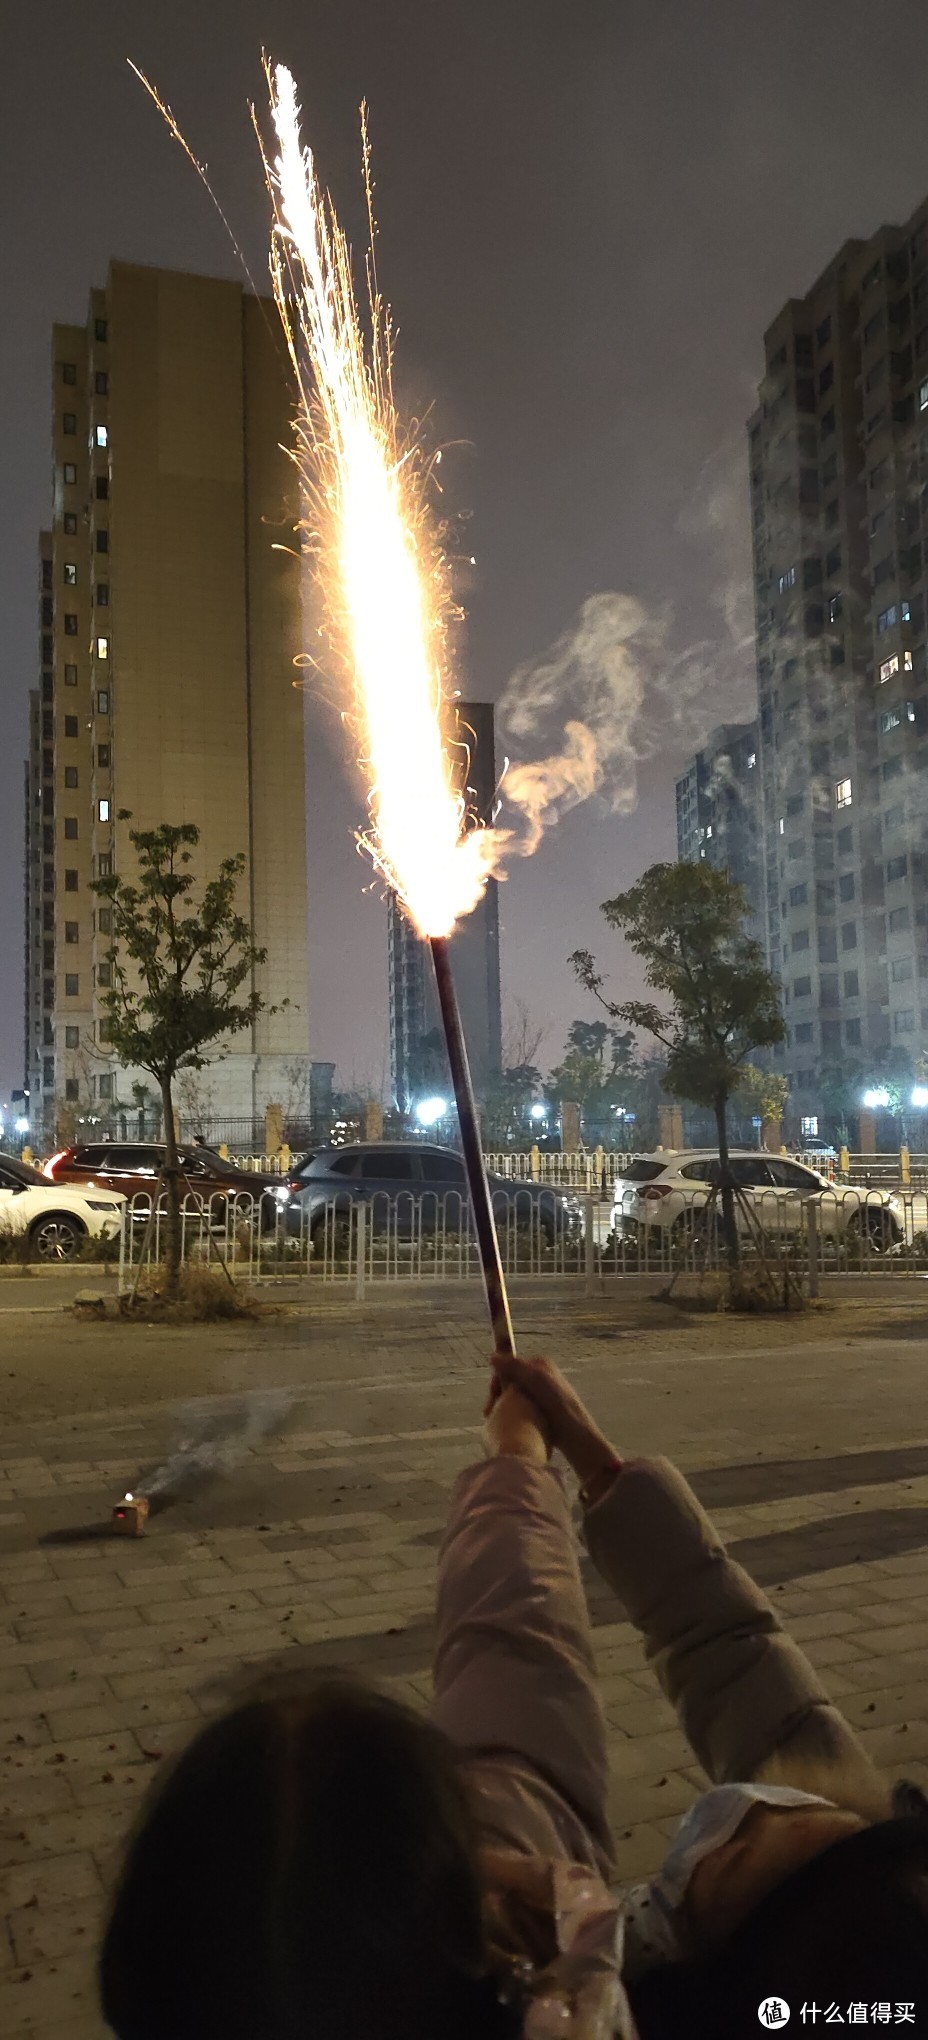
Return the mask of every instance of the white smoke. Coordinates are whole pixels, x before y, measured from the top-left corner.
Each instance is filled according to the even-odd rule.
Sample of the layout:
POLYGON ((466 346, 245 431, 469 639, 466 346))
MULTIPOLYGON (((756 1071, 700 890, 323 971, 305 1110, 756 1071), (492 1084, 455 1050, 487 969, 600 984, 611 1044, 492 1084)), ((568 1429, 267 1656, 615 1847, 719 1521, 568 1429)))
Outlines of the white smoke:
POLYGON ((750 573, 748 500, 743 453, 727 445, 707 460, 677 529, 710 558, 708 605, 719 614, 718 633, 681 645, 679 622, 670 605, 650 612, 637 597, 615 591, 592 594, 583 601, 575 619, 538 661, 518 667, 507 684, 497 710, 503 742, 514 755, 501 786, 502 804, 520 811, 525 832, 506 847, 527 855, 536 849, 544 829, 573 807, 595 795, 616 814, 631 814, 638 803, 638 767, 669 743, 684 751, 699 748, 714 725, 753 713, 753 593, 750 573))

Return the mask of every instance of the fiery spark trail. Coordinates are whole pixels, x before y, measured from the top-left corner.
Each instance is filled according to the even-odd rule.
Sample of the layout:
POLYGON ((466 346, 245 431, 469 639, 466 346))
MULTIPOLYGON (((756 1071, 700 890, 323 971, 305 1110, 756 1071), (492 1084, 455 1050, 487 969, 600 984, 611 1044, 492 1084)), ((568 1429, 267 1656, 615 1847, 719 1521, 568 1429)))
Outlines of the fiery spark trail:
MULTIPOLYGON (((368 260, 370 331, 365 343, 352 280, 349 247, 301 137, 294 79, 284 66, 266 67, 278 153, 265 167, 275 213, 271 258, 273 287, 300 392, 296 453, 312 513, 304 522, 326 607, 328 635, 350 683, 349 719, 359 743, 361 769, 368 784, 370 825, 362 841, 424 936, 444 936, 477 904, 504 840, 493 830, 471 826, 443 741, 442 704, 447 695, 448 627, 455 614, 449 571, 432 509, 430 467, 417 441, 402 434, 393 403, 390 317, 376 289, 372 247, 368 260)), ((366 126, 363 135, 366 190, 371 201, 366 126)))

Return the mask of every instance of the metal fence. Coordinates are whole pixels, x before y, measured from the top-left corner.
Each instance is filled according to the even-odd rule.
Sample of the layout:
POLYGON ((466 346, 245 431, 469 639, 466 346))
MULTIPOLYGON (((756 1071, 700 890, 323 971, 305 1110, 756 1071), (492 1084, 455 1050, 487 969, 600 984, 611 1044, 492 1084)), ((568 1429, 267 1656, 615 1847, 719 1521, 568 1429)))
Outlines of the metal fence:
MULTIPOLYGON (((185 1197, 181 1212, 184 1260, 209 1264, 248 1284, 302 1282, 342 1285, 362 1298, 369 1285, 477 1281, 480 1273, 468 1202, 460 1193, 380 1193, 346 1205, 334 1200, 313 1207, 267 1192, 185 1197)), ((724 1262, 720 1209, 708 1192, 696 1192, 685 1202, 673 1191, 652 1208, 648 1221, 615 1212, 611 1203, 587 1194, 558 1207, 516 1188, 496 1214, 503 1262, 508 1279, 565 1277, 583 1280, 591 1291, 606 1279, 717 1270, 724 1262)), ((787 1281, 793 1274, 815 1291, 821 1277, 836 1274, 928 1275, 928 1196, 920 1191, 896 1193, 837 1187, 812 1198, 775 1191, 755 1192, 737 1199, 736 1218, 743 1259, 787 1281)), ((152 1212, 150 1195, 142 1193, 125 1207, 120 1245, 120 1290, 125 1293, 164 1252, 165 1203, 152 1212)))

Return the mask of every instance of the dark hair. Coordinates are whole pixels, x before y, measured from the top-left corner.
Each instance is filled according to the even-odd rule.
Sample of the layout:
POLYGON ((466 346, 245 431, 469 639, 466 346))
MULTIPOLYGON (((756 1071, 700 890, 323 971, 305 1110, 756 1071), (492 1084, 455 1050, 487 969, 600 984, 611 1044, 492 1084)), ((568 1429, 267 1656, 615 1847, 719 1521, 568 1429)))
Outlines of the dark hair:
POLYGON ((481 2040, 513 2029, 488 1972, 470 1811, 455 1752, 441 1732, 391 1699, 357 1685, 338 1682, 297 1698, 255 1700, 203 1729, 155 1791, 130 1845, 99 1961, 103 2013, 120 2040, 386 2040, 481 2040))
POLYGON ((630 1995, 641 2040, 675 2040, 686 2031, 716 2040, 737 2040, 757 2029, 758 2005, 771 1994, 781 1996, 796 2014, 804 2001, 839 2005, 846 2022, 848 2002, 913 2001, 921 2013, 928 1998, 928 1822, 924 1815, 877 1824, 838 1841, 791 1875, 711 1955, 654 1970, 631 1988, 630 1995))

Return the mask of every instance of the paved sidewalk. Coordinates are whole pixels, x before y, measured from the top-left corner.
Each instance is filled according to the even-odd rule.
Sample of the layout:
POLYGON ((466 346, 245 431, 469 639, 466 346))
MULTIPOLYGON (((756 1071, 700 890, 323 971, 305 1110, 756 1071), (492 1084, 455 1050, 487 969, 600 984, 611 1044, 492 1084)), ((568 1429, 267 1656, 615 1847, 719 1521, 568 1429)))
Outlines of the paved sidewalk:
MULTIPOLYGON (((45 1373, 32 1416, 19 1393, 17 1422, 5 1431, 0 1497, 0 1882, 7 1916, 0 1944, 0 2034, 55 2040, 101 2040, 91 1970, 105 1897, 128 1821, 162 1758, 266 1668, 348 1667, 372 1675, 418 1706, 428 1699, 435 1553, 453 1475, 477 1453, 485 1339, 478 1299, 419 1298, 404 1304, 332 1308, 319 1321, 178 1335, 56 1323, 54 1330, 72 1385, 102 1339, 119 1358, 124 1399, 50 1415, 45 1373), (111 1503, 169 1456, 186 1438, 188 1482, 137 1542, 108 1536, 111 1503), (156 1362, 179 1384, 182 1356, 203 1392, 182 1409, 153 1395, 156 1362)), ((761 1579, 877 1758, 893 1773, 928 1781, 928 1422, 923 1415, 923 1326, 903 1320, 863 1339, 788 1334, 785 1327, 694 1327, 691 1337, 640 1335, 615 1324, 615 1304, 548 1307, 542 1298, 522 1313, 521 1338, 569 1364, 582 1391, 625 1449, 668 1450, 683 1464, 738 1554, 761 1579)), ((703 1782, 621 1612, 594 1580, 590 1595, 611 1738, 612 1800, 621 1875, 641 1875, 654 1867, 679 1816, 703 1782)), ((0 1370, 22 1387, 39 1321, 15 1354, 0 1342, 0 1370)), ((54 1367, 54 1350, 35 1347, 37 1372, 54 1367)))

